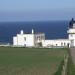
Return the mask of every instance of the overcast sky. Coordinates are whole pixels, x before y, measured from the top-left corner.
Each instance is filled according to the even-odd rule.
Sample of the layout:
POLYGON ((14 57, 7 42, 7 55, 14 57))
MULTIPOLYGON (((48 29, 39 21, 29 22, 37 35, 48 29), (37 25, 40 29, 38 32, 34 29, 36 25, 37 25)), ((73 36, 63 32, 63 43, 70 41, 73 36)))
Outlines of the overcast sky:
POLYGON ((75 19, 75 0, 0 0, 0 21, 36 21, 51 20, 68 20, 72 18, 73 16, 75 19))

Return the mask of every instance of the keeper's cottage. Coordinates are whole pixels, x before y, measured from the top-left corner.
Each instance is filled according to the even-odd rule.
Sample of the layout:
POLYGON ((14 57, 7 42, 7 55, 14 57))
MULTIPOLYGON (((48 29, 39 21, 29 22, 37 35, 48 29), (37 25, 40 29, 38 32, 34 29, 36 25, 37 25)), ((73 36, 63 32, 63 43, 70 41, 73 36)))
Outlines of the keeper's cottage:
POLYGON ((31 47, 38 46, 42 46, 42 40, 45 40, 45 34, 43 33, 34 33, 34 30, 32 28, 32 33, 28 34, 24 34, 23 30, 20 31, 20 34, 18 34, 14 37, 13 38, 13 45, 16 46, 22 46, 31 47))

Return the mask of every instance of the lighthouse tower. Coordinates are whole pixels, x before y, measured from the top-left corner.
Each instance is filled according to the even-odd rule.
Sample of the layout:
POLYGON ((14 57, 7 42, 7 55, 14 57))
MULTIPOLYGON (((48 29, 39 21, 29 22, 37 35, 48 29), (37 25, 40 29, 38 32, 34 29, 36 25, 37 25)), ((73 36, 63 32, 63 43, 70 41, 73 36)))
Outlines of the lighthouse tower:
POLYGON ((75 22, 73 18, 72 19, 69 24, 69 28, 67 32, 68 34, 68 39, 70 40, 70 44, 68 44, 72 47, 75 46, 75 22))

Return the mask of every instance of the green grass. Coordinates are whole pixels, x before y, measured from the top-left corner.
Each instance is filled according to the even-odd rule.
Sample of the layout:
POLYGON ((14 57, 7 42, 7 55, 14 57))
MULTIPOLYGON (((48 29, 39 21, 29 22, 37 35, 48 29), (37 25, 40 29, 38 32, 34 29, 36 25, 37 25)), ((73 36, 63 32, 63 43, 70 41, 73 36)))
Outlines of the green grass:
POLYGON ((63 59, 65 54, 67 54, 67 50, 69 49, 65 48, 57 49, 59 48, 55 49, 50 49, 34 48, 18 48, 4 47, 0 47, 0 75, 52 75, 57 71, 60 64, 63 59))
POLYGON ((56 71, 54 75, 62 75, 62 72, 64 61, 62 61, 59 66, 57 71, 56 71))
POLYGON ((72 60, 72 58, 70 54, 70 51, 69 54, 68 62, 67 65, 68 63, 67 68, 67 75, 75 75, 75 66, 72 60))

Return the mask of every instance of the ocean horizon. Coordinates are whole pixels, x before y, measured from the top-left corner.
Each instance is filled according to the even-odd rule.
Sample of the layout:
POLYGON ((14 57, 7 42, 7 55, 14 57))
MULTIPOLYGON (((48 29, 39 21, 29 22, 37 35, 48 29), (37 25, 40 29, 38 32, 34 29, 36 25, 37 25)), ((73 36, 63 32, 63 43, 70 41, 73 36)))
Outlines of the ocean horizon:
POLYGON ((17 33, 20 33, 20 30, 24 30, 24 33, 31 33, 31 31, 33 28, 35 33, 40 32, 41 32, 45 33, 46 39, 61 39, 68 38, 67 30, 68 28, 69 21, 32 21, 28 22, 29 21, 25 22, 0 22, 0 43, 12 43, 13 41, 13 36, 16 36, 17 33))

